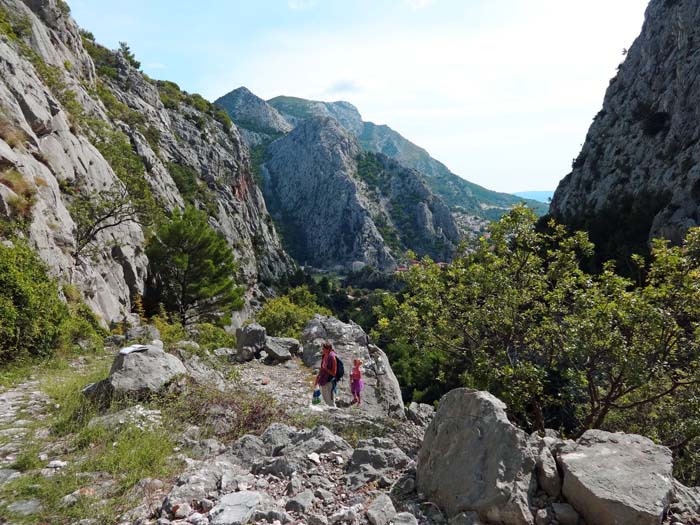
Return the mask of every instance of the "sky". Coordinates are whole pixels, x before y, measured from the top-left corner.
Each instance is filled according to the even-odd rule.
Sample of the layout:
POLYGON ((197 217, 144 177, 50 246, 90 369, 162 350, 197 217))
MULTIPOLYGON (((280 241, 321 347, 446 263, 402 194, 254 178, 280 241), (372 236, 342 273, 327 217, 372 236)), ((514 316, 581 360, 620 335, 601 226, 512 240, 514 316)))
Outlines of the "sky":
POLYGON ((285 95, 328 101, 347 100, 357 107, 365 120, 388 125, 447 165, 455 174, 497 191, 553 190, 571 168, 571 162, 578 154, 593 117, 600 110, 607 85, 641 28, 648 0, 204 0, 184 2, 173 0, 69 0, 74 18, 101 43, 113 49, 126 40, 149 77, 174 81, 188 92, 198 92, 211 101, 242 85, 264 99, 285 95))

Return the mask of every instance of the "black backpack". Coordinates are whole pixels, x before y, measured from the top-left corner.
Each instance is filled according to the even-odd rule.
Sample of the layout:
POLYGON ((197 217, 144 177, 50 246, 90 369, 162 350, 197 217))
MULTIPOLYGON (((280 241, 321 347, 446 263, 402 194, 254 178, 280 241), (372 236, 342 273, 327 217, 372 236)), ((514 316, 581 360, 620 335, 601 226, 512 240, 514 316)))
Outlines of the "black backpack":
POLYGON ((336 355, 335 357, 336 361, 336 374, 333 378, 334 381, 337 382, 341 380, 344 376, 344 365, 342 360, 336 355))

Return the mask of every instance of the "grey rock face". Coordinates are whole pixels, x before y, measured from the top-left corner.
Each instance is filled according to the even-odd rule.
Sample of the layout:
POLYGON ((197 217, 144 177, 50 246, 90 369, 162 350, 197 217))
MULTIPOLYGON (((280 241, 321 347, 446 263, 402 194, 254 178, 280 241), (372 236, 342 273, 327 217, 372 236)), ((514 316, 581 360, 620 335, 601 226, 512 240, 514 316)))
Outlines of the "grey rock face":
POLYGON ((158 410, 150 410, 145 408, 141 405, 135 405, 120 411, 91 419, 87 426, 88 428, 103 427, 109 430, 116 430, 124 426, 128 426, 133 425, 141 429, 147 429, 151 430, 161 426, 161 412, 158 410))
POLYGON ((630 48, 623 63, 607 89, 602 109, 595 117, 580 153, 574 162, 572 172, 561 181, 553 197, 550 210, 555 218, 575 227, 588 226, 594 231, 592 239, 599 246, 604 239, 600 233, 610 234, 608 225, 614 224, 615 236, 606 247, 605 255, 617 256, 615 244, 621 241, 630 248, 629 253, 644 248, 649 238, 664 237, 679 243, 687 228, 698 225, 698 206, 700 202, 700 168, 697 162, 700 146, 697 141, 698 123, 694 115, 700 90, 697 80, 700 73, 700 63, 691 52, 700 35, 700 12, 694 0, 652 0, 647 8, 642 32, 630 48))
POLYGON ((285 510, 300 513, 307 513, 311 508, 315 500, 314 492, 312 490, 308 489, 291 498, 285 505, 285 510))
POLYGON ((447 206, 429 190, 419 173, 403 167, 386 157, 363 154, 355 138, 341 127, 336 120, 325 118, 304 120, 288 135, 273 142, 267 149, 267 159, 262 169, 264 192, 272 213, 285 227, 289 249, 298 261, 322 268, 344 267, 352 269, 353 263, 369 264, 381 270, 390 270, 396 265, 393 257, 410 248, 420 255, 428 254, 438 261, 450 259, 461 236, 447 206))
POLYGON ((252 348, 256 350, 260 350, 264 348, 266 341, 266 329, 260 325, 255 323, 252 323, 236 330, 236 344, 239 351, 245 347, 252 348))
POLYGON ((137 398, 144 398, 161 391, 176 378, 187 374, 186 368, 178 358, 154 346, 141 346, 138 350, 123 354, 124 348, 115 358, 107 378, 85 389, 84 393, 90 397, 107 398, 115 396, 127 396, 137 398))
MULTIPOLYGON (((156 86, 117 55, 118 65, 114 78, 100 78, 101 88, 142 119, 138 124, 123 122, 108 110, 96 93, 97 78, 94 65, 84 46, 76 23, 53 2, 22 2, 18 0, 1 0, 0 6, 14 17, 25 19, 32 25, 23 42, 45 63, 56 70, 66 89, 73 93, 84 114, 109 130, 121 131, 143 162, 145 177, 158 203, 169 210, 183 205, 184 201, 167 168, 169 163, 187 166, 197 174, 199 184, 208 188, 212 202, 206 203, 217 212, 210 222, 229 239, 239 264, 243 283, 252 285, 260 279, 275 279, 288 271, 292 264, 282 249, 260 193, 251 177, 247 150, 235 128, 227 129, 211 117, 183 103, 177 108, 165 109, 156 86), (140 130, 149 130, 158 142, 146 140, 140 130)), ((59 101, 63 98, 47 85, 13 39, 4 39, 0 44, 0 125, 11 132, 0 137, 0 169, 15 169, 36 192, 28 229, 28 239, 54 275, 77 286, 89 306, 107 323, 128 318, 131 310, 131 298, 144 292, 147 268, 142 227, 135 222, 126 222, 99 232, 89 256, 76 256, 76 225, 69 211, 73 199, 66 188, 79 186, 82 193, 121 188, 123 184, 103 156, 88 138, 88 133, 59 101)), ((7 204, 11 189, 0 184, 0 216, 7 217, 14 213, 7 204)))
POLYGON ((561 450, 558 459, 564 473, 563 494, 566 499, 588 522, 603 525, 612 525, 622 523, 633 523, 641 525, 660 523, 671 500, 673 486, 671 453, 668 448, 656 445, 650 440, 641 436, 592 430, 588 430, 576 443, 569 444, 561 450))
POLYGON ((406 466, 410 462, 410 458, 389 438, 373 438, 368 440, 363 440, 358 443, 352 455, 349 467, 350 471, 364 465, 368 465, 377 470, 383 470, 388 468, 395 469, 400 469, 406 466))
POLYGON ((505 405, 489 393, 460 388, 450 392, 442 398, 435 416, 427 429, 417 464, 417 486, 427 499, 436 503, 451 517, 461 512, 474 511, 486 522, 519 525, 533 524, 534 519, 529 506, 536 487, 535 471, 536 457, 524 432, 510 423, 505 413, 505 405))
POLYGON ((251 491, 242 491, 224 495, 219 502, 210 512, 211 525, 243 525, 252 520, 256 512, 262 509, 268 502, 268 498, 263 493, 251 491))
POLYGON ((279 134, 289 133, 293 127, 274 107, 252 93, 246 87, 240 87, 216 100, 216 104, 225 109, 236 125, 252 132, 270 137, 279 134))
POLYGON ((305 121, 288 135, 273 142, 267 149, 267 159, 262 169, 264 194, 274 217, 285 226, 285 234, 289 241, 288 246, 297 260, 320 268, 349 267, 353 261, 360 261, 384 270, 394 269, 395 262, 374 223, 360 192, 359 184, 353 177, 356 159, 361 151, 355 139, 344 131, 335 121, 327 118, 305 121))
POLYGON ((409 420, 420 426, 427 426, 430 422, 435 412, 433 406, 421 403, 411 402, 409 406, 406 409, 406 414, 409 420))
POLYGON ((346 441, 332 432, 326 426, 317 426, 309 430, 303 430, 295 434, 288 445, 281 452, 284 456, 292 458, 306 459, 309 454, 316 453, 320 454, 325 453, 336 452, 348 458, 352 453, 353 449, 346 441))
POLYGON ((396 515, 396 510, 390 497, 385 494, 380 494, 370 505, 367 511, 367 517, 371 525, 386 525, 392 521, 396 515))
POLYGON ((418 521, 414 515, 410 513, 406 512, 402 512, 397 514, 396 514, 390 523, 394 525, 418 525, 418 521))
POLYGON ((322 343, 326 341, 331 342, 336 352, 345 365, 346 379, 339 384, 339 399, 350 399, 349 377, 354 357, 363 360, 363 378, 365 386, 362 395, 362 410, 377 416, 389 415, 401 418, 405 417, 404 408, 399 384, 392 370, 388 359, 384 352, 368 342, 368 338, 363 329, 354 323, 346 324, 334 318, 317 315, 306 325, 301 338, 304 365, 318 369, 320 365, 322 343))
POLYGON ((295 350, 295 353, 298 352, 299 346, 299 342, 292 338, 287 338, 267 337, 263 349, 271 360, 277 362, 282 362, 290 360, 292 356, 291 348, 295 350))
POLYGON ((558 522, 562 525, 578 525, 580 519, 579 515, 573 507, 567 503, 560 503, 556 502, 552 504, 553 511, 558 522))
MULTIPOLYGON (((454 211, 464 212, 493 220, 513 205, 524 200, 513 195, 489 191, 454 174, 443 164, 430 156, 426 150, 412 143, 390 127, 363 121, 359 112, 353 105, 347 102, 322 102, 289 97, 278 97, 267 101, 295 126, 310 118, 319 117, 331 118, 338 122, 342 127, 357 138, 364 151, 382 154, 397 161, 405 167, 416 170, 424 176, 429 187, 437 195, 454 211)), ((540 213, 546 212, 546 205, 528 201, 540 213)))

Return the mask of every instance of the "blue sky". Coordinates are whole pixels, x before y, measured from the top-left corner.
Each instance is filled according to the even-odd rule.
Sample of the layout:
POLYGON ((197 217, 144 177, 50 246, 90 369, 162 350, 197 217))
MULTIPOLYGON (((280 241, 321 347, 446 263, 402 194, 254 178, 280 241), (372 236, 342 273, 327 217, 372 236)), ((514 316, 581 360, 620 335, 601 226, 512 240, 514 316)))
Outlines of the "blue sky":
POLYGON ((647 0, 358 0, 201 0, 195 3, 166 0, 69 0, 75 20, 105 45, 115 49, 120 41, 127 41, 149 76, 176 81, 184 89, 212 100, 243 84, 264 99, 283 94, 323 100, 346 100, 357 106, 365 119, 392 127, 445 163, 453 172, 493 190, 512 191, 554 189, 579 151, 591 121, 601 107, 605 89, 628 48, 639 33, 647 0))

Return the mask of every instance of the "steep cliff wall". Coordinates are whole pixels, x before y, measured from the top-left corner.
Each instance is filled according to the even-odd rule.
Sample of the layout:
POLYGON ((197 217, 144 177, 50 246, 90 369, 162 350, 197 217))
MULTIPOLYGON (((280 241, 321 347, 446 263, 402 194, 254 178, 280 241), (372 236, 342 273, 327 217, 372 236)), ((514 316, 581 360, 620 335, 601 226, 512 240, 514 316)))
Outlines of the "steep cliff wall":
POLYGON ((678 243, 688 227, 700 223, 698 208, 700 201, 700 133, 698 101, 700 97, 700 4, 694 0, 651 0, 641 34, 631 47, 615 78, 610 81, 601 110, 591 125, 581 152, 574 162, 572 172, 562 180, 552 200, 551 215, 576 228, 589 229, 603 256, 624 259, 630 252, 644 250, 650 237, 666 237, 678 243))
POLYGON ((304 120, 289 134, 275 141, 268 147, 262 168, 263 190, 273 214, 282 227, 289 251, 300 262, 323 268, 350 267, 356 262, 368 264, 382 270, 392 270, 406 249, 410 249, 421 255, 427 254, 438 260, 450 259, 461 236, 447 206, 430 191, 419 174, 382 155, 363 152, 356 139, 332 117, 318 117, 304 120))
POLYGON ((139 72, 124 55, 109 52, 90 41, 90 35, 81 35, 64 2, 49 0, 0 0, 0 214, 3 235, 26 235, 56 276, 79 287, 89 305, 107 322, 119 320, 130 312, 133 295, 142 293, 147 271, 147 260, 144 254, 144 229, 138 220, 127 220, 98 232, 88 249, 81 249, 74 209, 80 197, 95 198, 128 189, 133 194, 135 184, 158 208, 168 210, 190 201, 210 211, 212 225, 225 233, 240 264, 240 279, 250 285, 261 279, 271 279, 287 271, 291 265, 280 245, 260 193, 251 178, 247 153, 235 126, 230 126, 204 99, 185 95, 168 83, 155 83, 139 72), (170 175, 175 171, 191 175, 190 187, 197 190, 185 195, 170 175))

